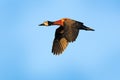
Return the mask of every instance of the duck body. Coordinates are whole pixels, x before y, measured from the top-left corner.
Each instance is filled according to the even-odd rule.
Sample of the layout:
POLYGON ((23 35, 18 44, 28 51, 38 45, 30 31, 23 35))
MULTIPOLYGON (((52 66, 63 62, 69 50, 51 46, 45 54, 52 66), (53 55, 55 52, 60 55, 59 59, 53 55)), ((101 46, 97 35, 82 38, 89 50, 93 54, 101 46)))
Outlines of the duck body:
POLYGON ((53 40, 52 52, 53 54, 58 55, 62 53, 66 48, 69 42, 74 42, 76 39, 79 33, 79 30, 93 31, 95 30, 91 28, 86 26, 81 22, 71 19, 67 18, 62 18, 62 19, 55 21, 46 21, 38 26, 47 26, 58 25, 60 26, 56 29, 54 41, 53 40))

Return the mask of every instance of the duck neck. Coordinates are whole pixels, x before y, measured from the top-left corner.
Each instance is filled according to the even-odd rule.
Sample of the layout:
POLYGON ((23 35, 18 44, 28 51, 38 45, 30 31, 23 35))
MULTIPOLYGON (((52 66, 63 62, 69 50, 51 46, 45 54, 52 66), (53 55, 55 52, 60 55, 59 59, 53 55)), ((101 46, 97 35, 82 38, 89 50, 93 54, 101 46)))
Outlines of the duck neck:
POLYGON ((49 26, 50 25, 54 25, 54 22, 50 21, 48 21, 49 26))
POLYGON ((53 25, 63 25, 63 22, 60 20, 56 21, 55 22, 54 20, 53 25))

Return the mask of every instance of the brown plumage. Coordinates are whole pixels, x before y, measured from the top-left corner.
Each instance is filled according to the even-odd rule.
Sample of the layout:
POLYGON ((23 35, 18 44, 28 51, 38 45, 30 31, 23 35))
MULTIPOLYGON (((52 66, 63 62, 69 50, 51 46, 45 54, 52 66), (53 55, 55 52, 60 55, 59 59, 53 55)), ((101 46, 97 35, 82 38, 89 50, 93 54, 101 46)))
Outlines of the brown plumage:
POLYGON ((53 25, 57 25, 61 26, 57 28, 55 33, 55 37, 53 42, 52 51, 53 54, 58 55, 62 53, 65 49, 67 46, 69 42, 71 42, 75 41, 78 35, 79 31, 80 30, 93 31, 95 30, 89 27, 87 27, 81 22, 77 21, 67 18, 63 18, 61 19, 53 22, 51 21, 47 21, 39 25, 40 26, 49 26, 53 25))

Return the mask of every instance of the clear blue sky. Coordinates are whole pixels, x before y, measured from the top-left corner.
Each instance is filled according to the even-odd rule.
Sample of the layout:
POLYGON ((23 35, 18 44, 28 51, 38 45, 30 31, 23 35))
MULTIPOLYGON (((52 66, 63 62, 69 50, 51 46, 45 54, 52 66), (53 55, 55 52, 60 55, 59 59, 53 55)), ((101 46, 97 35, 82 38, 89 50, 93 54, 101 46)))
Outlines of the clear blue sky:
POLYGON ((120 0, 0 0, 0 80, 120 80, 120 0), (70 44, 62 55, 58 56, 54 56, 51 52, 52 44, 54 37, 55 30, 59 26, 41 27, 37 25, 47 20, 54 21, 65 17, 71 18, 83 22, 87 26, 93 27, 96 31, 92 32, 82 31, 81 30, 76 42, 70 44))

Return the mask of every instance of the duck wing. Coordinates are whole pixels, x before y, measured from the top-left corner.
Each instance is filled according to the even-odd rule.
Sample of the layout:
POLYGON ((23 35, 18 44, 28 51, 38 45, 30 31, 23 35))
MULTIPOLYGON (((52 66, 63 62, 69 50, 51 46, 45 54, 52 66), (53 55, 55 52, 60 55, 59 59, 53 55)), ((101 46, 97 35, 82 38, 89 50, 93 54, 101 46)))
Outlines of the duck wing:
POLYGON ((55 36, 53 43, 52 49, 52 53, 56 55, 62 54, 63 50, 64 51, 68 44, 68 42, 65 36, 65 33, 64 28, 65 27, 61 26, 60 27, 56 29, 55 36))

